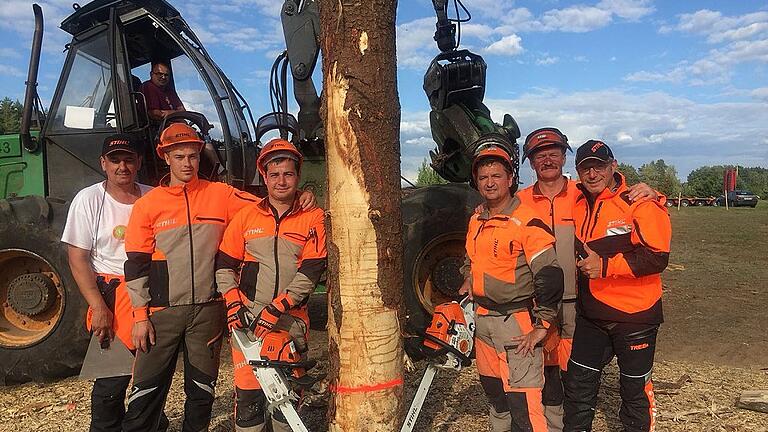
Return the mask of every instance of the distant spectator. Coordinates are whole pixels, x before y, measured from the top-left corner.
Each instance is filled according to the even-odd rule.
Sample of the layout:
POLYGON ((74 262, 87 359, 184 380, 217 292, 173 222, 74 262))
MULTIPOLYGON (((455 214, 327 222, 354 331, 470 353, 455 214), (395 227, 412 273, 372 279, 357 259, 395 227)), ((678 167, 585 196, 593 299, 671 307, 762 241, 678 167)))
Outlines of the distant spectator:
POLYGON ((170 69, 166 63, 162 62, 153 62, 151 69, 150 79, 142 84, 141 90, 146 100, 148 117, 153 120, 159 122, 166 116, 174 112, 185 111, 185 107, 178 96, 174 87, 170 69))

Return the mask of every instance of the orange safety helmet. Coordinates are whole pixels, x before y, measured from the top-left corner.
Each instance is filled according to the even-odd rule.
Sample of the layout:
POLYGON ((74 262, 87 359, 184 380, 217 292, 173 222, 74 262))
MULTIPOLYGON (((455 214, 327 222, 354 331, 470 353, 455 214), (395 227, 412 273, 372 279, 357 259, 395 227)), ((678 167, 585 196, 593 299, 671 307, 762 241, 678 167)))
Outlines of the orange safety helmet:
POLYGON ((483 160, 492 158, 506 165, 510 173, 514 180, 512 186, 509 188, 512 195, 517 191, 519 179, 519 168, 517 147, 514 143, 510 148, 509 140, 504 135, 493 133, 489 133, 477 140, 475 154, 472 163, 472 176, 470 182, 470 186, 476 189, 475 176, 477 172, 478 164, 483 160))
POLYGON ((487 144, 476 153, 472 165, 473 178, 477 170, 477 166, 480 161, 484 159, 491 158, 500 159, 502 163, 508 166, 509 169, 514 172, 512 158, 508 152, 500 146, 495 144, 487 144))
POLYGON ((286 140, 281 138, 276 138, 269 141, 262 149, 257 159, 257 167, 262 177, 266 177, 266 167, 268 163, 277 158, 288 158, 296 161, 298 171, 300 171, 303 160, 303 156, 293 144, 286 140))
POLYGON ((179 144, 198 144, 201 150, 205 144, 199 133, 192 127, 184 123, 172 123, 163 130, 160 136, 159 142, 156 148, 156 152, 161 159, 164 159, 164 154, 169 147, 179 144))
POLYGON ((556 146, 573 151, 568 143, 568 138, 559 129, 551 127, 546 127, 537 129, 530 133, 526 138, 523 148, 523 161, 527 158, 534 152, 540 149, 551 146, 556 146))

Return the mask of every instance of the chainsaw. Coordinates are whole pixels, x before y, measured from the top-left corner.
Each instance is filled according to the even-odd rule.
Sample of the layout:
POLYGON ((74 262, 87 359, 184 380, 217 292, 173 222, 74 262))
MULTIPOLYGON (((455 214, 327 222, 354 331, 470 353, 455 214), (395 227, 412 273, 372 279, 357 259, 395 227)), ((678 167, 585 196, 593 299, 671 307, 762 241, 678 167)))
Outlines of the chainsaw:
POLYGON ((411 432, 414 427, 434 378, 439 369, 447 369, 460 370, 471 365, 470 354, 472 350, 475 325, 473 304, 467 296, 459 304, 455 301, 441 304, 435 307, 431 324, 426 331, 419 332, 424 339, 421 349, 423 354, 429 359, 429 363, 423 376, 415 396, 407 413, 401 432, 411 432))
POLYGON ((302 361, 288 332, 280 330, 276 330, 269 333, 261 340, 254 339, 252 332, 241 329, 232 329, 232 338, 243 354, 246 360, 251 366, 266 396, 270 413, 276 409, 281 411, 293 432, 309 432, 294 408, 293 402, 299 399, 293 389, 294 385, 307 388, 323 377, 310 377, 305 371, 315 366, 316 362, 311 360, 302 361))

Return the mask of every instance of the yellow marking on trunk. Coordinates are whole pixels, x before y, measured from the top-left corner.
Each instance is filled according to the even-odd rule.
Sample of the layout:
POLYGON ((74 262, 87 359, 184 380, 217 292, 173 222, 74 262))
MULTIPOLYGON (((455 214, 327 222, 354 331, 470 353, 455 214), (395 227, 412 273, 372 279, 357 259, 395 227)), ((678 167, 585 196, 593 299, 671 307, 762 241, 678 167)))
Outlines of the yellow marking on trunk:
POLYGON ((360 36, 359 41, 359 48, 362 55, 365 55, 365 51, 367 50, 368 46, 368 37, 367 32, 363 31, 360 36))
MULTIPOLYGON (((349 121, 350 113, 359 113, 358 107, 344 108, 349 87, 347 79, 339 75, 334 64, 330 76, 326 78, 327 163, 330 218, 332 228, 330 240, 339 249, 338 289, 343 317, 341 328, 337 330, 334 314, 329 314, 329 338, 337 343, 339 351, 339 386, 356 387, 388 382, 401 377, 402 359, 398 329, 397 311, 386 308, 383 304, 378 285, 378 259, 376 235, 370 216, 377 211, 370 208, 370 197, 362 182, 365 169, 362 165, 356 135, 349 121)), ((353 425, 355 431, 391 430, 399 418, 397 399, 402 396, 402 386, 378 391, 335 395, 335 416, 344 415, 351 417, 337 423, 332 419, 328 429, 333 432, 341 432, 342 425, 353 425), (393 411, 379 417, 391 423, 375 424, 365 412, 382 411, 383 406, 393 411)), ((361 36, 361 53, 367 46, 367 34, 361 36)))

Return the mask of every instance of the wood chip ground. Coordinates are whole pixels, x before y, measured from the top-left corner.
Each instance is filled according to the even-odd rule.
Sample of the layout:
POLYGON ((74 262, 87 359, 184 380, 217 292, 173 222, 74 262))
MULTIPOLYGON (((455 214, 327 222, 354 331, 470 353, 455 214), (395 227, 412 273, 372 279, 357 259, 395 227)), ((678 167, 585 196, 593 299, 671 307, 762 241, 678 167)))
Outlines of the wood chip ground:
MULTIPOLYGON (((743 390, 768 388, 768 372, 763 370, 732 368, 692 363, 658 362, 654 374, 658 404, 657 431, 685 432, 768 432, 768 414, 737 408, 736 403, 743 390)), ((88 429, 90 404, 90 383, 71 379, 49 384, 28 384, 19 386, 0 388, 0 431, 14 432, 29 431, 84 431, 88 429)), ((478 381, 476 369, 472 367, 461 372, 441 371, 434 382, 417 425, 417 431, 463 432, 487 429, 487 403, 478 381)), ((603 381, 594 427, 596 432, 619 431, 620 427, 617 415, 619 404, 617 369, 612 365, 607 368, 603 381)), ((233 431, 232 416, 233 393, 231 383, 232 368, 225 349, 211 428, 215 432, 233 431)), ((166 405, 166 412, 171 422, 171 431, 179 431, 183 417, 183 393, 181 372, 177 370, 172 390, 166 405)), ((324 400, 320 398, 314 406, 302 408, 301 415, 311 431, 327 431, 324 400)), ((417 370, 406 377, 406 404, 409 404, 423 372, 425 364, 416 364, 417 370)), ((321 342, 324 332, 317 332, 316 336, 321 342)), ((321 360, 320 371, 326 367, 326 363, 321 360)), ((315 355, 321 355, 318 349, 313 349, 315 355)))

